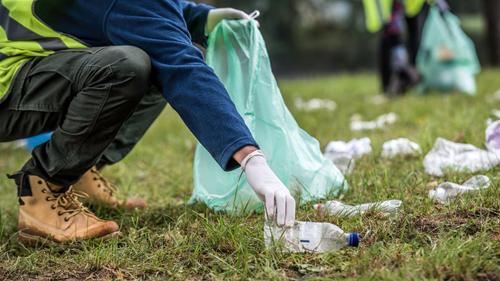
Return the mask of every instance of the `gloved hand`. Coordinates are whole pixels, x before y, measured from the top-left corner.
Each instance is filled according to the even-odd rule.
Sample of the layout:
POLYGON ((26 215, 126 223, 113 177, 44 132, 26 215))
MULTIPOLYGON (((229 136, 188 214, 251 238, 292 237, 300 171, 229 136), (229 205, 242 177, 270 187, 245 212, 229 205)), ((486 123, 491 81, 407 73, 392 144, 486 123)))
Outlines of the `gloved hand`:
POLYGON ((209 11, 205 28, 205 33, 210 34, 218 23, 223 20, 230 20, 251 19, 255 19, 251 16, 242 11, 236 9, 230 8, 219 8, 217 9, 213 9, 209 11))
POLYGON ((248 182, 260 199, 264 202, 266 214, 268 220, 275 220, 279 226, 293 226, 295 221, 295 201, 288 190, 281 181, 274 173, 268 165, 263 153, 261 151, 257 150, 246 156, 242 162, 241 165, 246 174, 248 182))

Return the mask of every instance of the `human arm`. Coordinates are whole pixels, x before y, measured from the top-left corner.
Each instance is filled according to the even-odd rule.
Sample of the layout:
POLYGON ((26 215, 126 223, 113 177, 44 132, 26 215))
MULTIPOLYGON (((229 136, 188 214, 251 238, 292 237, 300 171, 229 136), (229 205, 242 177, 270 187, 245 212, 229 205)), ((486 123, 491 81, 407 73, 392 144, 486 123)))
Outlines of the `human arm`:
POLYGON ((181 6, 174 1, 150 1, 147 6, 139 4, 135 1, 118 0, 107 21, 107 33, 110 41, 116 45, 131 45, 141 48, 150 55, 153 68, 153 78, 160 87, 164 96, 181 117, 191 131, 223 169, 227 171, 243 165, 249 183, 261 199, 265 202, 268 216, 278 220, 278 224, 293 223, 295 209, 290 202, 294 202, 286 188, 270 169, 263 155, 255 155, 251 153, 258 147, 249 130, 230 99, 226 90, 211 68, 206 65, 200 52, 192 45, 187 27, 184 21, 181 6), (286 220, 287 206, 291 215, 286 220))
POLYGON ((193 42, 202 46, 206 48, 207 42, 207 34, 206 29, 207 20, 211 11, 215 9, 215 8, 209 5, 203 4, 197 4, 193 2, 189 1, 181 1, 181 5, 184 18, 193 42))
POLYGON ((109 39, 114 45, 132 45, 140 48, 150 55, 152 65, 154 82, 159 86, 165 98, 177 112, 191 131, 224 170, 231 170, 240 166, 232 157, 238 149, 248 145, 257 146, 250 132, 230 99, 226 90, 211 68, 206 65, 200 52, 191 42, 188 29, 183 18, 181 6, 178 1, 147 1, 148 5, 134 1, 117 0, 113 9, 109 14, 106 24, 106 32, 109 39))

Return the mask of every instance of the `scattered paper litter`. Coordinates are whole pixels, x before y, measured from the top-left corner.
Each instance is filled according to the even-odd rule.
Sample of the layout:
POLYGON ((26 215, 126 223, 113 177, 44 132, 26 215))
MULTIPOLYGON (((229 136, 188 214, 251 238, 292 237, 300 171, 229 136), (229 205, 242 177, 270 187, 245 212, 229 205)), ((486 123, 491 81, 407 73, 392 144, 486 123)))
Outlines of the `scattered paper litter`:
POLYGON ((383 146, 382 157, 387 158, 393 158, 399 156, 413 156, 421 154, 422 152, 420 145, 406 138, 400 138, 398 139, 390 140, 384 143, 383 146))
POLYGON ((336 109, 337 105, 334 100, 322 99, 315 98, 308 100, 304 100, 301 98, 295 98, 294 103, 296 108, 300 110, 307 111, 312 111, 319 110, 323 109, 329 111, 333 111, 336 109))
POLYGON ((383 128, 390 124, 392 124, 396 122, 398 118, 396 114, 392 112, 391 113, 385 114, 380 116, 376 119, 372 121, 362 121, 362 120, 361 116, 357 115, 352 116, 351 121, 350 127, 352 131, 372 130, 379 129, 383 128))
POLYGON ((370 210, 378 211, 387 214, 397 213, 402 205, 402 201, 398 200, 388 200, 382 202, 370 203, 355 205, 356 206, 346 204, 339 201, 328 201, 324 204, 318 204, 314 205, 314 209, 321 211, 325 211, 330 215, 353 216, 357 215, 362 214, 370 210))
POLYGON ((455 143, 451 141, 442 138, 438 138, 432 149, 425 157, 423 162, 426 173, 435 176, 444 176, 444 170, 448 169, 460 172, 474 172, 488 170, 500 164, 500 151, 490 150, 482 150, 470 144, 455 143))
POLYGON ((471 178, 465 182, 461 185, 455 183, 449 182, 445 182, 441 184, 436 188, 429 191, 429 197, 434 200, 442 204, 448 204, 458 196, 461 194, 471 192, 478 191, 481 189, 487 189, 490 185, 490 179, 486 176, 482 175, 478 175, 471 178))
POLYGON ((365 155, 372 153, 371 140, 368 138, 362 138, 360 139, 354 139, 348 142, 340 141, 333 141, 328 144, 325 150, 324 156, 332 161, 337 167, 344 175, 351 173, 355 165, 355 159, 358 159, 365 155))
POLYGON ((359 237, 358 233, 346 233, 337 226, 329 223, 305 222, 297 221, 293 227, 280 227, 266 223, 264 226, 264 238, 266 247, 269 248, 277 243, 283 245, 285 251, 289 252, 302 253, 306 252, 319 253, 332 252, 347 246, 357 247, 359 243, 359 237))

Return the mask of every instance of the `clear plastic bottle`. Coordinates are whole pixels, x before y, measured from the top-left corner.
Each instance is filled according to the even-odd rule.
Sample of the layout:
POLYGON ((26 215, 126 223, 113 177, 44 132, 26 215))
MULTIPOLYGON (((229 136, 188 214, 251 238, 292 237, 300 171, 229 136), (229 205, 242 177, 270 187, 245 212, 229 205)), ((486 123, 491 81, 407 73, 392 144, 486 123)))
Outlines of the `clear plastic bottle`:
POLYGON ((354 206, 343 203, 339 201, 328 201, 324 204, 318 204, 314 205, 315 210, 325 211, 331 215, 339 215, 352 216, 361 214, 366 212, 370 210, 374 210, 379 211, 383 213, 390 214, 398 212, 402 205, 402 201, 398 200, 389 200, 381 202, 371 203, 362 204, 354 206))
POLYGON ((360 241, 359 234, 355 232, 351 233, 346 233, 337 226, 329 223, 305 222, 297 221, 293 227, 281 227, 267 223, 264 225, 264 234, 266 247, 271 247, 277 244, 282 244, 284 250, 290 252, 302 253, 306 252, 321 253, 336 251, 347 246, 357 247, 360 241))
POLYGON ((441 184, 435 189, 429 191, 429 197, 434 200, 442 204, 448 204, 454 199, 461 194, 480 190, 481 189, 490 187, 490 179, 486 176, 482 175, 478 175, 471 178, 465 182, 461 185, 455 183, 449 182, 445 182, 441 184))

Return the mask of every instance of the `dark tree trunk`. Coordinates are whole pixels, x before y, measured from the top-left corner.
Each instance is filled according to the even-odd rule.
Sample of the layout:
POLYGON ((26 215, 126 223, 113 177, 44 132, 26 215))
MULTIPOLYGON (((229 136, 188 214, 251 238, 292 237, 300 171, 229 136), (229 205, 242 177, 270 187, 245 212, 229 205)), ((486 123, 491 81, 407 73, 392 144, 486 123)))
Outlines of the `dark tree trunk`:
POLYGON ((483 0, 484 9, 487 27, 488 41, 492 65, 500 65, 500 0, 483 0))

